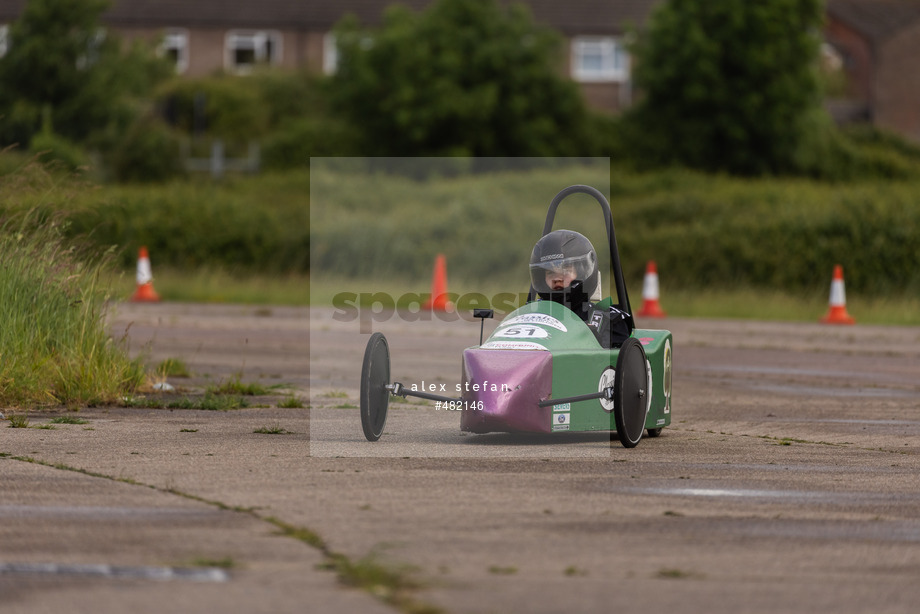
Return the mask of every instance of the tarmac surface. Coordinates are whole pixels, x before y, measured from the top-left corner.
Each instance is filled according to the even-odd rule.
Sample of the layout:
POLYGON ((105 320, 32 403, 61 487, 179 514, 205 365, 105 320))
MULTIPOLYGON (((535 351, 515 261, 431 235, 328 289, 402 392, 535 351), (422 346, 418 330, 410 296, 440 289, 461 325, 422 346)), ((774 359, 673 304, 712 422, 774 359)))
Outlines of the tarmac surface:
POLYGON ((479 340, 479 324, 439 315, 426 322, 411 314, 381 322, 338 321, 332 309, 162 304, 120 304, 111 319, 112 334, 153 365, 168 357, 185 360, 193 377, 169 379, 177 398, 235 378, 274 387, 269 395, 249 399, 250 408, 229 411, 109 408, 29 412, 30 428, 0 428, 0 612, 394 612, 597 612, 915 612, 920 595, 920 328, 668 319, 638 322, 641 327, 670 329, 674 336, 673 424, 629 451, 603 433, 538 436, 462 435, 456 413, 435 410, 430 402, 393 400, 384 436, 374 444, 363 439, 357 407, 361 363, 370 328, 388 335, 394 381, 453 385, 460 379, 459 352, 479 340), (345 585, 349 574, 328 569, 344 560, 349 569, 375 571, 364 589, 345 585), (82 424, 48 424, 60 415, 81 418, 82 424), (293 394, 305 408, 278 407, 293 394))

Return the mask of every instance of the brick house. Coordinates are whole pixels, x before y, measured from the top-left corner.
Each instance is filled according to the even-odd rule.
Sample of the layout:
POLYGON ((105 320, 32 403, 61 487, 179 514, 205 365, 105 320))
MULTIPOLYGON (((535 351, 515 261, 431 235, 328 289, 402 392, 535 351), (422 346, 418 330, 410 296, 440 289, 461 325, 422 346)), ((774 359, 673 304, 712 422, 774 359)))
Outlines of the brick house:
MULTIPOLYGON (((174 59, 179 74, 199 76, 221 71, 244 74, 259 62, 290 69, 305 69, 329 73, 335 70, 336 57, 334 37, 330 33, 332 26, 348 13, 354 14, 365 25, 379 24, 384 10, 394 0, 340 0, 336 2, 301 0, 114 0, 102 21, 127 39, 141 38, 161 41, 161 50, 174 59)), ((651 10, 660 0, 525 0, 537 22, 552 27, 566 38, 566 73, 580 85, 587 102, 595 108, 616 112, 631 103, 630 60, 623 41, 630 29, 645 22, 651 10)), ((4 49, 4 26, 17 17, 27 0, 0 0, 0 55, 4 49)), ((434 0, 397 0, 415 10, 428 6, 434 0)))
MULTIPOLYGON (((307 0, 114 0, 112 8, 105 14, 104 22, 126 38, 161 40, 161 50, 175 60, 178 73, 195 77, 221 71, 244 74, 258 63, 330 73, 336 66, 335 42, 329 31, 344 14, 353 13, 365 25, 379 24, 384 9, 395 0, 340 0, 336 2, 307 0)), ((868 121, 920 142, 920 0, 826 0, 825 52, 830 61, 838 63, 845 76, 846 92, 826 105, 838 121, 868 121)), ((522 0, 531 10, 536 21, 562 33, 566 41, 565 73, 578 83, 589 105, 614 113, 630 105, 633 97, 629 56, 624 43, 630 29, 644 24, 658 0, 522 0)), ((27 0, 0 0, 0 56, 5 52, 7 25, 18 16, 27 0)), ((397 0, 415 10, 425 8, 435 0, 397 0)))
POLYGON ((920 142, 920 0, 827 0, 825 39, 846 78, 846 90, 839 99, 828 101, 828 108, 839 121, 866 121, 920 142))

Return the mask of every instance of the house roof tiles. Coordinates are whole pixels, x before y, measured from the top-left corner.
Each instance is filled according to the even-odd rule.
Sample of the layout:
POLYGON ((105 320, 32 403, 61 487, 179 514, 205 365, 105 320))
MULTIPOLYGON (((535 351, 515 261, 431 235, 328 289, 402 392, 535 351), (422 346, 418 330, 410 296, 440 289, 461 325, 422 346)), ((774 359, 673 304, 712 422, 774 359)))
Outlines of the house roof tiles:
POLYGON ((827 0, 827 13, 877 43, 886 40, 903 28, 920 19, 920 0, 827 0))
MULTIPOLYGON (((250 27, 291 28, 305 30, 327 30, 345 14, 352 13, 364 24, 378 24, 386 7, 397 2, 390 0, 340 0, 336 2, 309 0, 114 0, 112 7, 106 14, 106 22, 122 26, 250 27)), ((637 27, 644 23, 653 7, 663 0, 517 0, 530 7, 536 21, 552 26, 566 34, 620 32, 631 26, 637 27)), ((14 19, 21 11, 27 0, 0 0, 0 20, 14 19)), ((432 4, 434 0, 398 0, 402 4, 417 10, 432 4)), ((500 0, 505 5, 513 0, 500 0)))

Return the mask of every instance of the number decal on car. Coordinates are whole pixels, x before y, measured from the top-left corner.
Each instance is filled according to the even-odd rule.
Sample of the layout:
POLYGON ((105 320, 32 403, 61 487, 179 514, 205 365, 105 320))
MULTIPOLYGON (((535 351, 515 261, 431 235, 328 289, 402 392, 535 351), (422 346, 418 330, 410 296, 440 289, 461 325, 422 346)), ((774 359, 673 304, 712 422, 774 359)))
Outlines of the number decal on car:
POLYGON ((523 339, 548 338, 550 334, 544 329, 534 326, 515 325, 498 331, 491 336, 496 337, 501 337, 523 339))

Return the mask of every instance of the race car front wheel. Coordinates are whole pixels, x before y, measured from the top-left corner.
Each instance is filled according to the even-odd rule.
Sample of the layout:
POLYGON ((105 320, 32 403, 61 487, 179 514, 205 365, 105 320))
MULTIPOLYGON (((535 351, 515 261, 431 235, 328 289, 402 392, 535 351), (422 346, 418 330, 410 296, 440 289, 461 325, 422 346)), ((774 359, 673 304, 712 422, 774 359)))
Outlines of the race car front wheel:
POLYGON ((362 426, 366 439, 370 441, 376 441, 381 437, 386 421, 390 391, 385 388, 389 384, 390 370, 390 365, 388 344, 383 334, 375 331, 371 336, 366 347, 363 363, 360 387, 360 409, 362 426))
POLYGON ((617 361, 614 382, 614 414, 617 437, 625 448, 635 447, 641 439, 645 427, 648 405, 648 379, 646 354, 640 342, 634 338, 629 338, 621 345, 617 361))

